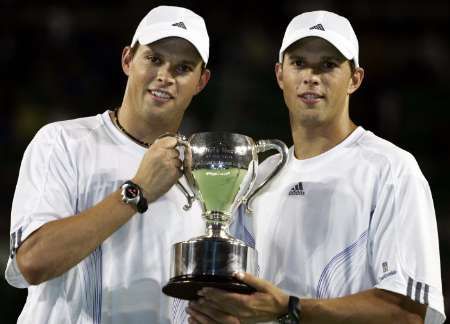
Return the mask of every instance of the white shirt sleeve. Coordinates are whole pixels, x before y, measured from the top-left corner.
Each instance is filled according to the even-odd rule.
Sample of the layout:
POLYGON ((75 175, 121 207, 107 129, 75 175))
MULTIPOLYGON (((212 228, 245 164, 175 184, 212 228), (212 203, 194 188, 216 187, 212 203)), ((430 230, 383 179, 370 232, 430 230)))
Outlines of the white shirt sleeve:
POLYGON ((11 237, 10 256, 5 273, 5 277, 10 284, 23 289, 29 285, 23 278, 15 261, 15 251, 28 236, 43 225, 48 222, 76 214, 77 185, 75 169, 70 157, 68 146, 62 134, 62 128, 56 124, 50 124, 40 130, 25 151, 20 169, 12 206, 11 219, 11 237))
POLYGON ((381 190, 372 218, 369 232, 372 270, 375 278, 377 288, 384 289, 407 296, 417 302, 428 305, 426 323, 442 323, 445 319, 441 281, 440 262, 437 227, 433 203, 429 185, 417 166, 397 177, 393 175, 391 181, 387 181, 381 190))

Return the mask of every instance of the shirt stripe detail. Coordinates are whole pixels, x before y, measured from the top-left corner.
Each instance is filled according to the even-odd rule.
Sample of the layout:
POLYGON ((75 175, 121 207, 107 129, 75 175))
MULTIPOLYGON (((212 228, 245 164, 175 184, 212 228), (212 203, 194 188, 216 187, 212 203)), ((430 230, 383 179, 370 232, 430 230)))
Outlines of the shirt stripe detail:
POLYGON ((89 320, 89 323, 96 324, 101 324, 102 294, 102 250, 100 246, 90 254, 84 261, 82 265, 83 269, 83 273, 85 297, 85 311, 89 320))
POLYGON ((338 269, 350 259, 354 255, 358 248, 363 246, 367 243, 368 229, 362 233, 358 239, 339 253, 333 257, 325 267, 321 275, 317 286, 316 293, 316 298, 322 298, 326 297, 329 292, 329 286, 332 280, 331 280, 337 269, 338 269))
POLYGON ((429 292, 429 285, 427 284, 425 284, 424 291, 424 304, 429 305, 429 298, 428 300, 429 292))
POLYGON ((13 259, 15 255, 16 249, 16 245, 15 247, 16 241, 16 232, 15 232, 11 234, 10 239, 10 258, 13 259))
POLYGON ((19 248, 22 242, 21 240, 22 238, 22 227, 19 227, 19 229, 11 234, 10 237, 10 256, 11 260, 16 254, 17 249, 19 248))
POLYGON ((17 232, 17 248, 21 245, 22 241, 21 242, 22 234, 22 227, 20 227, 17 232))
POLYGON ((171 317, 172 323, 176 323, 175 319, 176 315, 176 311, 177 307, 178 299, 174 299, 172 302, 171 307, 171 317))
POLYGON ((407 287, 407 296, 409 296, 412 300, 412 293, 413 279, 409 277, 407 287))
POLYGON ((415 292, 415 301, 420 303, 420 296, 422 288, 422 284, 421 282, 417 282, 415 292))
POLYGON ((187 318, 188 314, 186 313, 185 309, 188 305, 188 301, 180 299, 173 299, 172 308, 172 324, 177 324, 186 323, 187 318))

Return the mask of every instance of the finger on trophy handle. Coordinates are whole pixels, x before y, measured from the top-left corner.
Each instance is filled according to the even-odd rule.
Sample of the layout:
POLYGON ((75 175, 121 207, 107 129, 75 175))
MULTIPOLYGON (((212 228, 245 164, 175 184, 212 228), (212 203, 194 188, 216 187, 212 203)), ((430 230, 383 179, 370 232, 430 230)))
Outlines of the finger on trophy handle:
POLYGON ((245 203, 247 212, 251 212, 252 210, 250 204, 252 200, 259 191, 274 178, 286 163, 288 154, 288 149, 286 145, 283 141, 275 139, 270 139, 266 140, 261 140, 257 141, 256 145, 256 149, 257 153, 261 153, 270 150, 278 150, 280 156, 277 164, 273 171, 265 178, 247 198, 245 203))
MULTIPOLYGON (((174 137, 177 141, 178 145, 176 146, 184 146, 185 148, 189 148, 189 143, 184 135, 178 133, 174 133, 168 132, 159 136, 158 139, 168 137, 174 137)), ((183 206, 183 210, 187 211, 188 210, 192 207, 193 201, 195 197, 189 193, 187 189, 182 185, 180 181, 177 181, 176 185, 187 199, 187 203, 183 206)), ((184 173, 183 166, 179 169, 184 173)))
POLYGON ((178 135, 180 134, 169 132, 165 132, 167 133, 164 133, 158 136, 157 139, 157 140, 160 139, 167 137, 173 137, 177 139, 178 141, 178 135))
POLYGON ((190 146, 189 142, 185 136, 181 134, 176 134, 175 136, 176 140, 177 138, 178 144, 179 145, 186 147, 186 148, 190 146))

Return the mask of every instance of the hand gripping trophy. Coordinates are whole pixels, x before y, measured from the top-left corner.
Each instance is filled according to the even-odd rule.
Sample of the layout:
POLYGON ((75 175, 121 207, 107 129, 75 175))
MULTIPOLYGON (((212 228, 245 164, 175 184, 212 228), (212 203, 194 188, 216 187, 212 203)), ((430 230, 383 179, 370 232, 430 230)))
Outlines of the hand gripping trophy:
POLYGON ((188 204, 185 209, 189 208, 194 198, 200 201, 202 209, 202 215, 206 223, 206 235, 172 245, 171 266, 171 279, 162 289, 165 294, 173 297, 190 300, 197 299, 197 291, 204 287, 214 287, 235 292, 250 293, 256 290, 232 277, 234 272, 248 272, 256 275, 257 261, 256 251, 239 240, 230 235, 229 229, 232 219, 233 212, 243 203, 248 209, 250 200, 267 182, 271 180, 285 164, 287 157, 287 146, 280 140, 260 140, 255 143, 251 138, 240 134, 216 132, 195 133, 187 140, 183 135, 162 135, 176 137, 179 144, 185 147, 183 169, 189 186, 195 197, 190 196, 187 190, 178 182, 178 185, 188 199, 188 204), (279 162, 272 172, 261 183, 258 187, 252 190, 255 181, 258 164, 258 153, 276 149, 280 154, 279 162))

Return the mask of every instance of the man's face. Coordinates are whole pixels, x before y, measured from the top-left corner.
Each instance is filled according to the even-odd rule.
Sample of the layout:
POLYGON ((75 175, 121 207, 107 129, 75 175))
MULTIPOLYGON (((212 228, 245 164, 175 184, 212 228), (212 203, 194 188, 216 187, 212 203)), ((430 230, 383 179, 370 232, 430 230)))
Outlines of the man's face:
POLYGON ((276 65, 276 75, 292 120, 306 126, 315 126, 344 121, 348 116, 348 95, 356 91, 362 81, 363 71, 360 67, 352 72, 350 64, 340 52, 326 40, 316 37, 309 37, 300 40, 292 45, 285 51, 283 63, 276 65))
POLYGON ((209 79, 209 71, 202 68, 203 61, 192 44, 182 38, 170 37, 155 42, 148 45, 140 45, 133 56, 129 47, 125 48, 122 58, 122 64, 124 71, 128 76, 128 80, 126 96, 138 117, 145 119, 155 119, 167 122, 180 120, 193 97, 203 89, 209 79))

